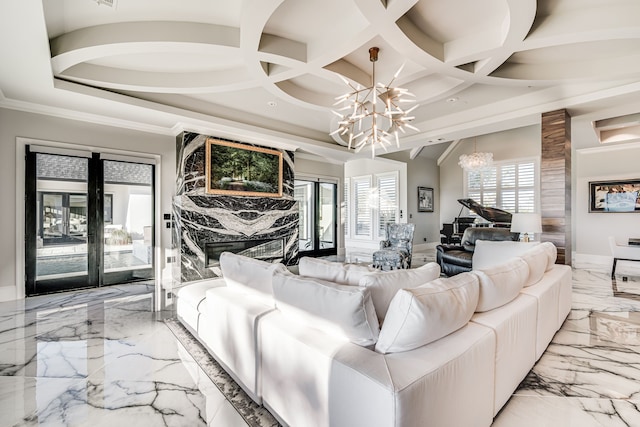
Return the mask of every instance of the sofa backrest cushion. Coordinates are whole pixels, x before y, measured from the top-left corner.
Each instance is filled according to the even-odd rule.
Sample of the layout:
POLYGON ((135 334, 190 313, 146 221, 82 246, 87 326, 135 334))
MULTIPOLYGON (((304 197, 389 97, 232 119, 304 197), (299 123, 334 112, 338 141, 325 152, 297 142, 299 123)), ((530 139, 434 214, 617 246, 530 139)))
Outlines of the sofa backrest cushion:
POLYGON ((276 272, 273 279, 274 296, 276 305, 283 315, 290 317, 294 322, 301 322, 310 327, 322 330, 326 333, 343 338, 361 346, 372 346, 377 341, 379 333, 379 325, 369 289, 361 287, 346 285, 342 285, 318 279, 276 272))
POLYGON ((547 269, 549 257, 544 245, 537 245, 519 256, 529 265, 529 275, 527 280, 524 285, 526 287, 533 285, 541 280, 547 269))
POLYGON ((383 321, 387 312, 390 303, 398 290, 405 288, 414 288, 436 279, 440 276, 440 266, 434 262, 430 262, 418 268, 412 269, 403 269, 388 271, 381 271, 364 275, 360 280, 360 286, 366 287, 370 289, 376 312, 379 322, 383 321))
POLYGON ((220 256, 220 268, 224 279, 228 287, 263 296, 271 300, 273 296, 272 275, 277 271, 287 271, 285 266, 280 263, 271 263, 240 255, 229 252, 223 252, 220 256))
POLYGON ((557 247, 551 242, 543 242, 542 245, 547 253, 548 258, 548 262, 547 266, 546 271, 549 271, 553 267, 556 262, 557 258, 557 247))
POLYGON ((441 278, 419 287, 411 289, 403 289, 397 292, 391 303, 380 332, 379 338, 375 348, 377 352, 384 354, 407 351, 417 348, 439 339, 459 329, 468 323, 476 308, 479 295, 478 277, 469 271, 449 278, 441 278))
POLYGON ((478 270, 482 269, 503 263, 511 258, 516 257, 521 255, 533 247, 539 244, 539 242, 500 241, 477 240, 473 254, 472 259, 473 270, 478 270))
POLYGON ((368 266, 352 264, 347 264, 339 262, 332 262, 321 259, 309 257, 302 257, 299 261, 298 271, 301 276, 311 277, 346 285, 358 286, 362 276, 378 270, 368 266))
POLYGON ((516 298, 529 276, 529 268, 527 263, 523 259, 515 257, 496 265, 479 270, 473 270, 473 274, 477 274, 479 281, 479 297, 478 304, 475 311, 480 312, 488 311, 506 304, 516 298))
POLYGON ((466 228, 461 239, 461 244, 465 250, 473 252, 475 249, 476 240, 507 241, 514 241, 518 239, 519 235, 518 233, 511 233, 508 228, 480 227, 471 227, 466 228))

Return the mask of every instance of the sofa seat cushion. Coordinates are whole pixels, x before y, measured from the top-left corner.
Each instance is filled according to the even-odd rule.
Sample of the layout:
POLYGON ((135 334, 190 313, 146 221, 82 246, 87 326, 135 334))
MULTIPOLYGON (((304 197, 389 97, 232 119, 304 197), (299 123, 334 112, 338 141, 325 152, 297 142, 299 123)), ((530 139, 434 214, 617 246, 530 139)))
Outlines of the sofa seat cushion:
POLYGON ((379 322, 382 323, 392 299, 399 290, 404 288, 406 289, 418 287, 438 278, 440 275, 440 266, 436 263, 432 262, 424 265, 418 268, 412 269, 387 271, 367 274, 361 277, 359 285, 370 289, 375 309, 379 322))
POLYGON ((558 312, 558 319, 557 328, 560 329, 571 310, 572 306, 572 271, 571 267, 567 265, 553 264, 551 269, 545 274, 545 279, 548 278, 557 282, 559 287, 558 312))
POLYGON ((449 250, 441 253, 441 257, 442 261, 449 264, 453 264, 462 266, 470 268, 472 267, 472 259, 473 253, 463 250, 449 250))
POLYGON ((537 301, 537 319, 536 342, 536 361, 540 358, 548 346, 559 327, 558 320, 560 293, 560 285, 557 277, 547 274, 543 279, 534 285, 522 289, 521 293, 534 297, 537 301))
POLYGON ((475 244, 475 248, 472 259, 473 269, 482 269, 500 264, 510 259, 521 255, 533 247, 540 244, 539 242, 500 241, 481 240, 477 240, 475 244))
POLYGON ((212 288, 206 292, 206 313, 202 315, 203 321, 199 332, 200 338, 217 360, 238 383, 255 401, 260 402, 259 387, 259 354, 257 332, 260 319, 276 309, 259 295, 249 294, 230 287, 212 288))
POLYGON ((535 362, 536 329, 537 313, 537 302, 535 298, 520 293, 515 299, 498 309, 475 314, 470 321, 493 329, 496 339, 495 376, 495 400, 493 410, 495 416, 508 400, 531 369, 535 362))
POLYGON ((293 321, 303 323, 310 327, 319 329, 331 335, 341 337, 356 344, 363 346, 371 346, 377 341, 379 333, 379 325, 369 288, 343 285, 318 279, 276 272, 273 279, 273 287, 276 306, 282 313, 293 321))
POLYGON ((411 289, 403 289, 397 292, 390 305, 375 350, 383 354, 408 351, 423 346, 439 339, 453 332, 467 324, 474 312, 478 303, 479 291, 478 277, 472 273, 463 273, 453 277, 444 279, 437 279, 425 285, 411 289))
POLYGON ((358 286, 362 276, 377 270, 368 266, 353 264, 347 264, 339 262, 333 262, 321 259, 310 257, 302 257, 299 262, 298 270, 300 276, 310 277, 345 285, 358 286))
POLYGON ((271 301, 273 296, 272 276, 275 271, 286 271, 286 267, 280 263, 271 263, 228 252, 223 252, 220 256, 220 268, 228 287, 251 293, 256 293, 264 297, 271 301))
POLYGON ((526 262, 519 258, 514 258, 497 265, 480 270, 473 270, 473 274, 477 275, 479 280, 479 298, 476 312, 482 312, 489 311, 508 303, 517 297, 529 275, 529 268, 526 262))
POLYGON ((184 324, 197 334, 198 331, 198 325, 200 314, 206 310, 206 291, 216 287, 222 287, 226 285, 224 279, 219 278, 200 281, 190 284, 180 288, 176 293, 177 299, 176 308, 178 316, 184 324))

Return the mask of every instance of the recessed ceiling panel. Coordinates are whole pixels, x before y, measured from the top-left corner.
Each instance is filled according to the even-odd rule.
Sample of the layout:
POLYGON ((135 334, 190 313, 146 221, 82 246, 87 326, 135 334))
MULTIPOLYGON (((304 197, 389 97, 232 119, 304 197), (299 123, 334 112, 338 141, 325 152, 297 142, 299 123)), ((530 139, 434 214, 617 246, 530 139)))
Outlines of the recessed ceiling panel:
POLYGON ((177 2, 173 0, 122 0, 117 2, 117 7, 113 8, 98 4, 92 0, 43 0, 49 38, 54 38, 62 34, 82 28, 111 23, 146 21, 179 21, 218 24, 239 27, 243 1, 228 1, 223 4, 209 0, 181 0, 177 2))
POLYGON ((464 39, 489 30, 501 30, 509 11, 505 0, 430 0, 417 2, 407 15, 416 26, 429 37, 443 44, 459 39, 464 39))

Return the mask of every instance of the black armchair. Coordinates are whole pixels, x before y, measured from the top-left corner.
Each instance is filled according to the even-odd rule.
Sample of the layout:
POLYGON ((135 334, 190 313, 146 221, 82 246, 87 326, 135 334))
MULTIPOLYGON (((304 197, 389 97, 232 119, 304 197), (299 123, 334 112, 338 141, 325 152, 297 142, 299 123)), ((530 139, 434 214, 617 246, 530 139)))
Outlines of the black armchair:
POLYGON ((517 241, 519 238, 519 233, 512 233, 508 228, 472 227, 465 230, 459 245, 440 245, 436 246, 436 259, 441 268, 441 271, 447 276, 452 276, 464 272, 471 271, 472 267, 472 258, 475 247, 476 240, 507 241, 517 241))

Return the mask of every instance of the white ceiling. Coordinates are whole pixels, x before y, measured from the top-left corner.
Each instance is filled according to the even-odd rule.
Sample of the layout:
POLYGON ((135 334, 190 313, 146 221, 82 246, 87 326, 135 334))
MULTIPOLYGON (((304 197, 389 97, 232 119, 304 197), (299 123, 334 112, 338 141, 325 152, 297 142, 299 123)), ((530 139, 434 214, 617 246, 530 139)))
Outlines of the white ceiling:
POLYGON ((89 0, 11 0, 0 3, 0 106, 48 113, 171 135, 186 129, 284 148, 294 148, 343 161, 354 156, 328 136, 337 124, 330 110, 335 98, 347 90, 338 73, 357 83, 370 84, 369 47, 380 47, 380 58, 376 65, 377 80, 386 83, 403 63, 405 67, 396 83, 414 92, 420 105, 415 111, 417 132, 408 133, 401 141, 403 150, 429 146, 422 155, 437 158, 452 140, 538 123, 542 112, 566 107, 575 120, 591 127, 591 122, 640 112, 640 2, 636 0, 241 0, 118 0, 114 9, 89 0))

